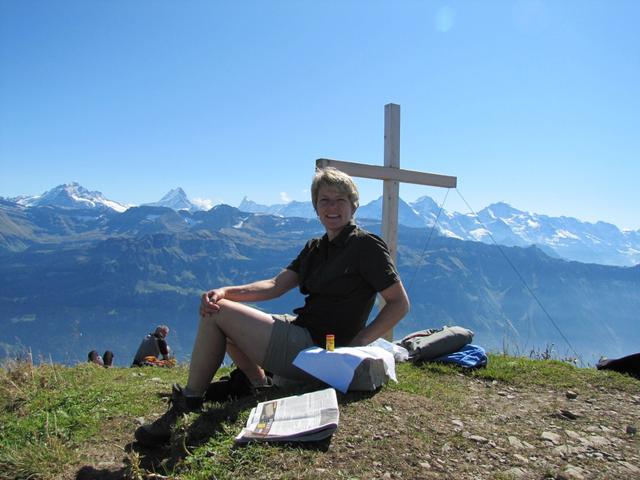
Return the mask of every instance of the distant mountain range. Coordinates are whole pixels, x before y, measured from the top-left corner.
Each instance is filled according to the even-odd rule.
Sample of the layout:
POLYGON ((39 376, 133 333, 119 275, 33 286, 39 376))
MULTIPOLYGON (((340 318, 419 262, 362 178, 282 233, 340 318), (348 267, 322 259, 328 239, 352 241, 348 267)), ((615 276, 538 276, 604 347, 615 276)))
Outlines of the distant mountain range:
MULTIPOLYGON (((244 283, 276 274, 298 253, 307 239, 324 233, 318 219, 249 212, 221 204, 207 211, 176 210, 162 206, 140 206, 118 211, 99 201, 97 192, 91 192, 93 204, 79 199, 74 207, 65 196, 76 200, 81 189, 77 187, 47 198, 61 198, 61 206, 51 200, 36 205, 23 199, 0 199, 0 357, 29 347, 35 356, 71 363, 82 360, 90 349, 115 351, 117 365, 127 365, 143 335, 160 322, 172 326, 171 344, 181 360, 188 358, 196 329, 198 297, 204 290, 222 285, 244 283)), ((398 265, 412 302, 412 310, 395 331, 397 337, 419 329, 451 324, 465 325, 476 332, 475 342, 493 350, 527 354, 530 349, 554 347, 561 357, 574 354, 555 324, 585 361, 594 363, 600 354, 612 357, 635 352, 640 342, 638 315, 640 308, 640 267, 619 267, 579 263, 549 256, 543 248, 495 246, 438 234, 430 238, 426 227, 400 226, 398 265)), ((259 306, 267 311, 288 312, 301 303, 300 293, 295 292, 259 306)), ((509 225, 511 206, 485 208, 489 228, 491 219, 509 225)), ((379 220, 364 218, 375 203, 361 207, 359 223, 369 230, 379 232, 379 220)), ((417 201, 409 208, 418 212, 417 201)))
MULTIPOLYGON (((518 210, 505 203, 495 203, 479 211, 477 216, 442 210, 429 196, 424 196, 409 204, 400 199, 398 216, 400 225, 417 228, 432 228, 437 220, 436 231, 446 237, 492 244, 527 247, 535 244, 551 256, 588 263, 624 266, 632 266, 640 263, 640 231, 623 231, 612 224, 603 222, 589 223, 569 217, 552 217, 518 210)), ((256 204, 245 197, 238 208, 243 211, 310 218, 314 218, 315 214, 311 202, 294 202, 269 206, 256 204)), ((381 220, 382 214, 382 196, 376 200, 360 207, 356 213, 357 218, 381 220)))
POLYGON ((75 182, 60 185, 38 196, 21 196, 8 199, 22 206, 28 207, 43 206, 53 206, 62 208, 77 209, 110 209, 121 213, 131 206, 115 201, 106 199, 101 192, 88 190, 75 182))
MULTIPOLYGON (((433 228, 437 219, 436 231, 442 236, 483 243, 525 247, 535 245, 551 256, 588 263, 623 266, 632 266, 640 263, 640 230, 621 230, 613 224, 603 222, 591 223, 568 217, 552 217, 518 210, 505 203, 495 203, 479 211, 477 216, 443 210, 427 195, 411 203, 400 201, 399 210, 399 224, 415 228, 433 228)), ((76 183, 57 186, 39 196, 31 197, 23 196, 6 200, 27 207, 46 205, 70 209, 96 209, 123 212, 132 205, 107 199, 99 192, 91 192, 76 183)), ((293 217, 316 218, 311 202, 291 202, 267 206, 258 204, 245 197, 238 207, 240 211, 293 217)), ((159 201, 143 205, 170 208, 176 211, 196 212, 203 209, 191 201, 181 187, 170 191, 159 201)), ((356 214, 359 219, 381 220, 382 211, 382 197, 360 207, 356 214)))

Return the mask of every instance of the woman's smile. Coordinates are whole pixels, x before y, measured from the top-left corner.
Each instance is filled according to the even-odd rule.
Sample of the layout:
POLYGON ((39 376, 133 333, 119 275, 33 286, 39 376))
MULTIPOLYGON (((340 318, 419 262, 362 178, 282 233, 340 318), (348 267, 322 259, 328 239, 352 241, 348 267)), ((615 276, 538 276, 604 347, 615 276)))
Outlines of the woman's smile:
POLYGON ((344 226, 348 224, 351 220, 355 211, 347 195, 332 187, 322 186, 319 190, 316 210, 320 220, 327 232, 330 241, 337 236, 344 226))

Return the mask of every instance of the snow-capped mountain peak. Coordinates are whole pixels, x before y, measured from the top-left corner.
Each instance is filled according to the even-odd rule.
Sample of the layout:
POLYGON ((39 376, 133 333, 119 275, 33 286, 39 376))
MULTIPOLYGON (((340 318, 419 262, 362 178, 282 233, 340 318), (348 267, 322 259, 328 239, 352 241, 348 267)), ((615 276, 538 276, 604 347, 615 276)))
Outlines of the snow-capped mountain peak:
POLYGON ((156 202, 144 204, 146 206, 157 206, 170 208, 177 211, 182 210, 188 210, 190 211, 201 210, 201 208, 195 204, 191 202, 184 191, 180 186, 171 190, 158 201, 156 202))
POLYGON ((484 213, 487 217, 491 218, 495 218, 506 219, 515 216, 520 215, 526 213, 519 210, 504 202, 497 202, 499 203, 494 203, 488 206, 479 212, 480 217, 484 213))
POLYGON ((50 205, 61 208, 76 209, 87 209, 106 208, 121 212, 125 211, 130 206, 105 198, 101 192, 88 190, 76 182, 70 182, 53 188, 38 196, 22 196, 12 199, 18 204, 29 207, 50 205))

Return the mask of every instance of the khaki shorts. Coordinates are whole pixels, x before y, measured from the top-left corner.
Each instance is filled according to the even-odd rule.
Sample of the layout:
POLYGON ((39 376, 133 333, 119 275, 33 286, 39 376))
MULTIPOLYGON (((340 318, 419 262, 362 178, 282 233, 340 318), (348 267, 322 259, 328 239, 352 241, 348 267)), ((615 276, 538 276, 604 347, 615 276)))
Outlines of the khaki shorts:
POLYGON ((276 375, 292 380, 310 380, 315 378, 293 365, 293 361, 299 352, 307 348, 315 346, 310 334, 306 328, 290 324, 296 317, 293 315, 284 314, 282 315, 271 315, 275 321, 265 357, 262 367, 266 370, 276 375))

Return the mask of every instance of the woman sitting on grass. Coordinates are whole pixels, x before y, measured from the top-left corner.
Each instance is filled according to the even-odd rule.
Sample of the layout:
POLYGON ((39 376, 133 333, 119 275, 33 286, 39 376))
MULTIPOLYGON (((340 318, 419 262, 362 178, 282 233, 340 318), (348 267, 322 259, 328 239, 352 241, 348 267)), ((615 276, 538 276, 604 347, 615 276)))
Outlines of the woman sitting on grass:
POLYGON ((264 370, 289 379, 304 380, 311 378, 291 363, 299 352, 313 346, 325 346, 325 334, 335 334, 335 346, 365 346, 380 337, 395 326, 409 310, 409 300, 383 239, 360 228, 354 223, 353 216, 359 204, 358 190, 350 176, 333 168, 324 168, 316 173, 311 187, 313 207, 326 231, 324 236, 309 241, 295 259, 275 277, 245 285, 216 288, 201 295, 200 322, 192 354, 187 384, 185 388, 174 385, 169 410, 155 422, 137 428, 135 438, 141 444, 152 446, 169 440, 172 427, 182 413, 200 410, 205 392, 227 353, 255 387, 267 384, 264 370), (241 303, 269 300, 280 296, 298 286, 305 297, 305 305, 294 310, 293 315, 271 315, 241 303), (383 296, 385 304, 371 324, 366 324, 378 292, 383 296))

